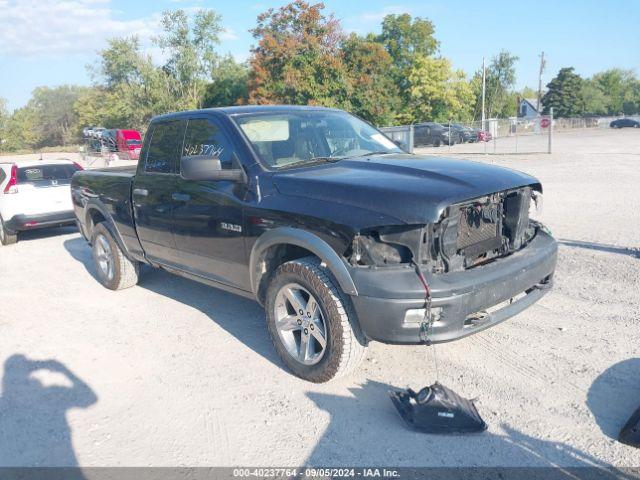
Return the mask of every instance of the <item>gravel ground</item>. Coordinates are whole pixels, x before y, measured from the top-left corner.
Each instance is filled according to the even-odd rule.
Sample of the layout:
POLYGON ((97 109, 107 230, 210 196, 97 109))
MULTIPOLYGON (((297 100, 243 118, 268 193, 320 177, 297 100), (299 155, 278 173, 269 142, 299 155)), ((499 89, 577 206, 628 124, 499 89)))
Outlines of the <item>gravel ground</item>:
POLYGON ((471 158, 517 168, 539 176, 545 187, 545 221, 561 243, 555 289, 534 306, 501 325, 466 339, 429 349, 372 344, 361 368, 353 376, 323 385, 307 384, 284 371, 267 336, 262 308, 250 301, 163 272, 146 269, 139 286, 120 292, 107 291, 95 280, 89 247, 72 227, 24 234, 17 245, 0 248, 0 363, 4 365, 0 407, 0 465, 167 466, 260 465, 521 466, 572 466, 595 465, 640 466, 640 452, 613 440, 622 424, 640 404, 640 279, 640 229, 637 217, 640 210, 640 130, 569 132, 555 137, 555 154, 471 158), (478 408, 490 427, 486 433, 472 436, 429 436, 406 430, 386 394, 391 387, 421 387, 436 380, 433 352, 439 361, 439 381, 468 397, 478 397, 478 408))

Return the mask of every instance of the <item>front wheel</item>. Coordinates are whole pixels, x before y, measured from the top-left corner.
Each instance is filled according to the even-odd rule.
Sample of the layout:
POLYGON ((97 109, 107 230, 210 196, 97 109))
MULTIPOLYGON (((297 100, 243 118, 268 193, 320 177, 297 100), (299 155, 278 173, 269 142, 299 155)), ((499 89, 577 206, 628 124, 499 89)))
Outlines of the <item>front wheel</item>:
POLYGON ((335 283, 330 273, 320 265, 320 261, 313 256, 285 263, 278 268, 270 282, 266 297, 267 324, 269 333, 279 356, 288 368, 297 376, 305 380, 316 383, 322 383, 351 372, 359 365, 366 349, 366 343, 359 333, 354 313, 347 298, 335 283))
POLYGON ((113 290, 119 290, 133 286, 138 283, 140 265, 139 262, 131 261, 126 257, 104 223, 100 223, 93 228, 92 241, 93 257, 98 279, 106 288, 113 290))

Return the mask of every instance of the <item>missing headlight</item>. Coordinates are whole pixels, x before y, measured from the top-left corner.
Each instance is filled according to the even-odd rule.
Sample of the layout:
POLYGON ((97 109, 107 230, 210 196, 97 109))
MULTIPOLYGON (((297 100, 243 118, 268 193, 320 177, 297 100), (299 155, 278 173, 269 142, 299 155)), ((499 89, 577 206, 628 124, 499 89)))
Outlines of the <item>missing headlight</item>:
POLYGON ((351 263, 356 265, 383 266, 406 264, 411 263, 413 259, 419 259, 428 254, 428 246, 430 239, 430 234, 424 226, 390 226, 364 231, 354 237, 351 248, 347 255, 351 263))

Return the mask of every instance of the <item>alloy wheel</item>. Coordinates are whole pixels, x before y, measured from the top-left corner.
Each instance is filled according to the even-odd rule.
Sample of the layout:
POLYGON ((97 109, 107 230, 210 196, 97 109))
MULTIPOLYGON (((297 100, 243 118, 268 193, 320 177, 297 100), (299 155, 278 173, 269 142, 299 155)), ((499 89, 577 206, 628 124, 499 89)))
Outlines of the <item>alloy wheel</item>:
POLYGON ((325 353, 327 342, 327 330, 323 314, 316 299, 307 289, 296 283, 291 283, 282 287, 277 293, 274 306, 274 315, 276 330, 287 352, 296 360, 305 365, 314 365, 320 361, 325 353))

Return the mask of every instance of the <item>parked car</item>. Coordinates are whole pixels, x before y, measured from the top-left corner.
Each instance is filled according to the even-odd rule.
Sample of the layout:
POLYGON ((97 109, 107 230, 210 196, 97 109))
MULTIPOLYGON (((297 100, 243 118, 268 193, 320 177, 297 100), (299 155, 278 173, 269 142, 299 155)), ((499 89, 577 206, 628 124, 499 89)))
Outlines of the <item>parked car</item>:
POLYGON ((488 131, 479 129, 475 129, 477 138, 478 143, 479 142, 487 142, 491 140, 492 140, 492 134, 488 131))
POLYGON ((626 128, 624 127, 640 128, 640 122, 631 118, 620 118, 610 122, 610 128, 626 128))
POLYGON ((22 161, 0 163, 0 244, 7 245, 17 242, 20 231, 70 224, 75 222, 71 200, 70 189, 71 178, 75 172, 82 170, 81 166, 74 162, 67 160, 48 160, 46 161, 22 161))
POLYGON ((443 123, 442 126, 446 129, 451 131, 451 137, 455 143, 465 143, 473 141, 476 141, 477 137, 475 133, 469 128, 456 123, 443 123))
POLYGON ((137 284, 141 265, 146 264, 257 300, 265 307, 269 334, 281 359, 294 374, 313 382, 324 382, 357 366, 370 340, 403 345, 455 340, 498 324, 533 304, 550 288, 556 264, 557 244, 545 227, 529 218, 529 207, 540 199, 541 182, 526 174, 484 163, 407 154, 371 125, 340 110, 315 107, 275 106, 241 106, 169 114, 152 118, 137 167, 76 172, 72 180, 72 199, 80 230, 91 245, 98 279, 106 288, 117 290, 137 284))
POLYGON ((455 144, 455 141, 449 137, 449 130, 444 128, 441 124, 430 122, 423 123, 414 125, 414 146, 418 147, 432 145, 437 147, 444 145, 455 144))

